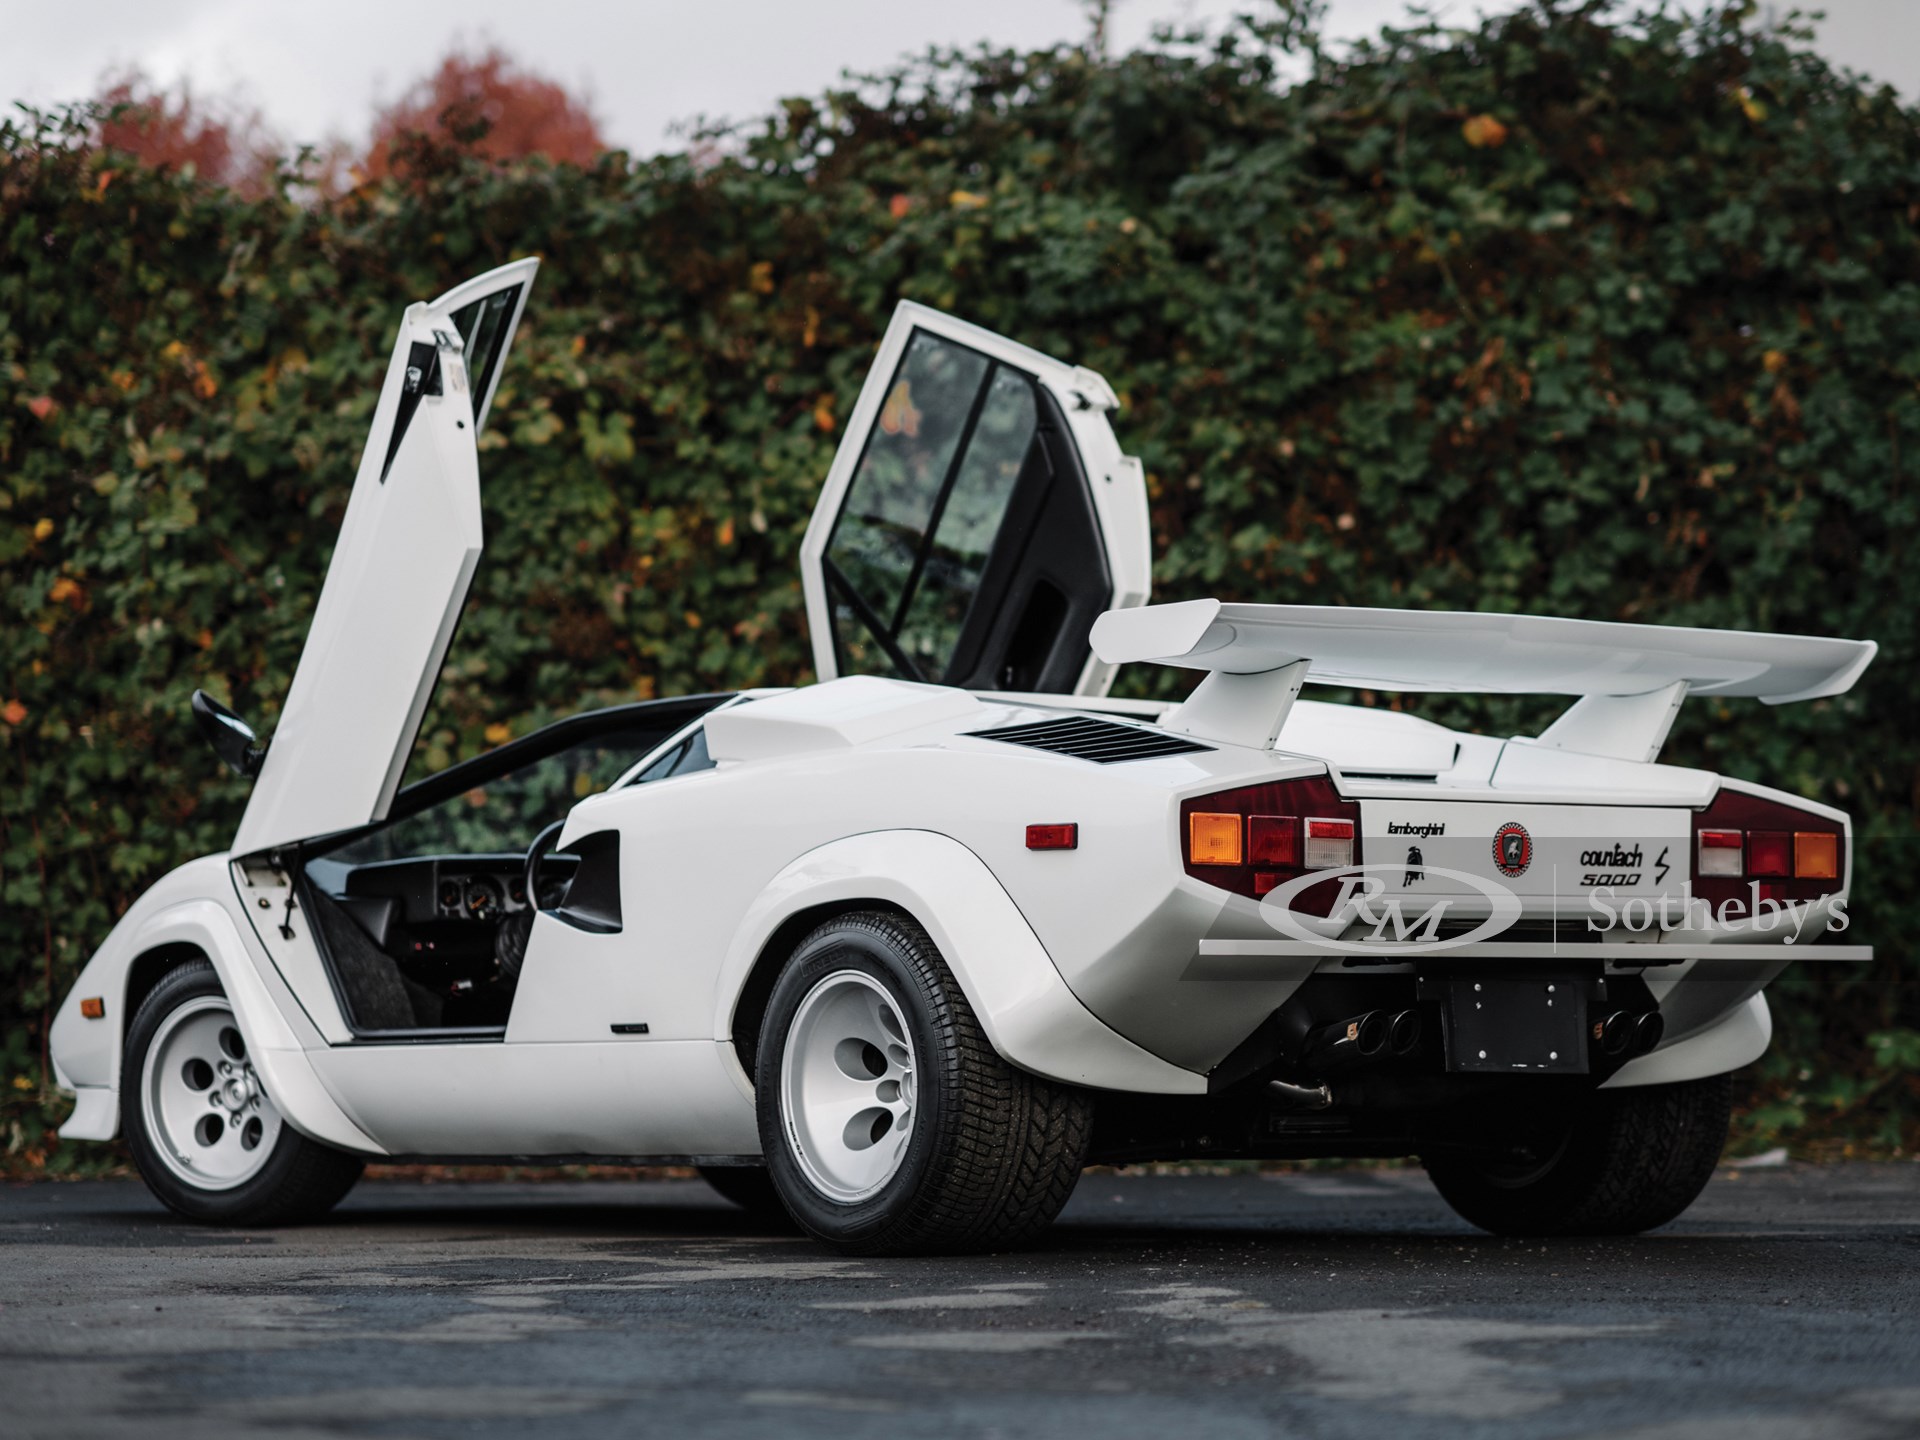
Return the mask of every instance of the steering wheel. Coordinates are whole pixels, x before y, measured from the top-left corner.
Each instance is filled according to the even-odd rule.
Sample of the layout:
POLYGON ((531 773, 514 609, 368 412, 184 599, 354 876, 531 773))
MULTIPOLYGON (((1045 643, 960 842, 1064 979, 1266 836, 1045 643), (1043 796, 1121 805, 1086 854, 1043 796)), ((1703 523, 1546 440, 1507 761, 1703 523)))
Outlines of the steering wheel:
POLYGON ((536 911, 540 909, 538 885, 541 863, 556 842, 566 823, 565 818, 552 822, 538 833, 529 846, 526 855, 523 880, 529 911, 536 911))
POLYGON ((552 823, 540 831, 529 846, 524 863, 523 881, 528 908, 504 915, 494 931, 494 950, 502 981, 510 988, 517 985, 524 963, 535 914, 540 908, 537 888, 541 861, 557 841, 565 823, 564 819, 552 823))

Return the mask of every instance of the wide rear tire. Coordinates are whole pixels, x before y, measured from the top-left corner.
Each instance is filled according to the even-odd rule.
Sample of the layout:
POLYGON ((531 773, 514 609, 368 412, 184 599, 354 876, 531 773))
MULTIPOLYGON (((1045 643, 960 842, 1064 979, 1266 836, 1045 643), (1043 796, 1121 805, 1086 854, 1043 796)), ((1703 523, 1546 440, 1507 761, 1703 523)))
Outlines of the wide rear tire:
POLYGON ((121 1103, 124 1127, 134 1161, 149 1189, 169 1208, 191 1220, 232 1225, 282 1225, 314 1219, 331 1209, 358 1180, 365 1163, 357 1157, 308 1140, 283 1120, 254 1071, 229 1002, 210 963, 195 959, 168 972, 143 1001, 130 1026, 122 1069, 121 1103))
POLYGON ((1517 1236, 1635 1234, 1670 1222, 1690 1206, 1711 1178, 1725 1142, 1730 1116, 1730 1076, 1720 1075, 1692 1081, 1594 1093, 1564 1126, 1533 1136, 1507 1158, 1440 1153, 1423 1159, 1438 1192, 1463 1219, 1494 1234, 1517 1236))
POLYGON ((1090 1094, 1016 1070, 994 1053, 969 1003, 926 933, 910 919, 886 912, 855 912, 833 919, 803 940, 774 987, 761 1031, 755 1077, 760 1134, 769 1173, 789 1213, 806 1232, 837 1251, 857 1255, 960 1253, 1013 1248, 1031 1241, 1053 1222, 1077 1183, 1090 1139, 1093 1103, 1090 1094))

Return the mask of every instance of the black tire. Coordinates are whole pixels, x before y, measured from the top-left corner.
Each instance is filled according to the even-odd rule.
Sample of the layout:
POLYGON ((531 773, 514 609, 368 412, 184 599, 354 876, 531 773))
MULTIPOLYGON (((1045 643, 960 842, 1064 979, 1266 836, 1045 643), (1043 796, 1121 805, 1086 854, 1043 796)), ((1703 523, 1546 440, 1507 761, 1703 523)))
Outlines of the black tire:
POLYGON ((169 971, 142 1002, 130 1026, 122 1067, 121 1101, 124 1130, 136 1165, 152 1194, 177 1213, 195 1221, 246 1226, 284 1225, 314 1219, 330 1210, 354 1186, 364 1167, 363 1159, 309 1140, 282 1121, 266 1162, 245 1182, 226 1189, 201 1188, 175 1173, 160 1155, 143 1091, 148 1051, 169 1016, 189 1003, 208 999, 227 1000, 216 973, 206 960, 193 960, 169 971))
POLYGON ((699 1166, 698 1172, 703 1180, 723 1198, 746 1212, 758 1222, 790 1231, 796 1227, 764 1166, 699 1166))
POLYGON ((909 918, 885 912, 854 912, 825 923, 802 941, 774 986, 760 1034, 756 1072, 757 1120, 770 1176, 787 1209, 805 1232, 841 1253, 856 1255, 963 1253, 1013 1248, 1033 1240, 1055 1219, 1078 1181, 1091 1135, 1092 1095, 1015 1069, 995 1054, 968 1002, 926 933, 909 918), (798 1159, 782 1109, 782 1063, 798 1008, 821 980, 842 971, 859 971, 880 982, 907 1028, 916 1054, 914 1128, 898 1168, 876 1194, 843 1204, 817 1188, 798 1159))
POLYGON ((1510 1160, 1446 1153, 1424 1158, 1425 1167, 1441 1195, 1462 1218, 1491 1233, 1513 1236, 1636 1234, 1670 1222, 1688 1208, 1710 1180, 1727 1137, 1731 1104, 1730 1076, 1720 1075, 1692 1081, 1592 1094, 1571 1122, 1536 1138, 1510 1160))

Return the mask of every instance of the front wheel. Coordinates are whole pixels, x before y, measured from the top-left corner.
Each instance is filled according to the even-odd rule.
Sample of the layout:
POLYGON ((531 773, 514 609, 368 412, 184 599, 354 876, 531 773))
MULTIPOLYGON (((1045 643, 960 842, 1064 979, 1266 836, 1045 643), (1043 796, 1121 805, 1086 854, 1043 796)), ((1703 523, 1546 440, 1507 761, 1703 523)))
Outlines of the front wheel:
POLYGON ((1092 1101, 1088 1094, 1014 1069, 996 1054, 935 946, 918 925, 896 914, 857 911, 820 926, 801 943, 774 987, 761 1031, 755 1078, 759 1127, 769 1175, 791 1215, 809 1234, 843 1253, 865 1255, 948 1253, 1010 1248, 1031 1240, 1054 1220, 1078 1181, 1091 1131, 1092 1101))
POLYGON ((1725 1142, 1730 1118, 1731 1077, 1722 1075, 1680 1083, 1596 1092, 1573 1114, 1554 1126, 1536 1127, 1504 1155, 1435 1154, 1423 1160, 1439 1193, 1462 1218, 1491 1233, 1517 1236, 1634 1234, 1668 1223, 1688 1208, 1710 1180, 1725 1142))
POLYGON ((168 972, 141 1004, 130 1027, 122 1069, 121 1102, 128 1140, 138 1170, 154 1195, 178 1214, 203 1222, 258 1225, 298 1222, 326 1213, 353 1186, 364 1165, 360 1159, 307 1139, 287 1125, 261 1083, 216 973, 205 960, 195 960, 168 972))

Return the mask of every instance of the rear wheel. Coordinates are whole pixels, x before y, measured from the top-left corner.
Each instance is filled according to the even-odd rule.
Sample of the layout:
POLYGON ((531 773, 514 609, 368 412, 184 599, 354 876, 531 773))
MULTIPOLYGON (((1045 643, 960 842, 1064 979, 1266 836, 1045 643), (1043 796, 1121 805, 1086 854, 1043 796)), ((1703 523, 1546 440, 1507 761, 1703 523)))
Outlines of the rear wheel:
POLYGON ((775 985, 761 1031, 755 1074, 759 1125, 769 1175, 792 1217, 813 1236, 843 1253, 869 1255, 957 1252, 1010 1248, 1035 1238, 1057 1216, 1079 1178, 1090 1134, 1093 1101, 1086 1093, 1016 1070, 995 1054, 962 992, 924 930, 903 916, 859 911, 824 924, 803 941, 775 985))
POLYGON ((1730 1076, 1722 1075, 1682 1083, 1594 1093, 1570 1121, 1533 1132, 1502 1156, 1443 1154, 1424 1157, 1425 1166, 1441 1195, 1462 1218, 1492 1233, 1506 1235, 1632 1234, 1675 1220, 1698 1196, 1711 1177, 1725 1143, 1730 1115, 1730 1076))
POLYGON ((205 960, 195 960, 170 971, 143 1001, 130 1027, 122 1070, 121 1101, 127 1136, 138 1169, 150 1189, 166 1206, 194 1220, 238 1224, 278 1224, 310 1219, 326 1212, 354 1185, 364 1165, 360 1159, 309 1140, 287 1125, 262 1085, 216 973, 205 960))

